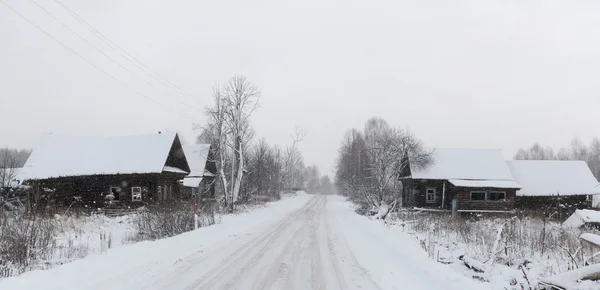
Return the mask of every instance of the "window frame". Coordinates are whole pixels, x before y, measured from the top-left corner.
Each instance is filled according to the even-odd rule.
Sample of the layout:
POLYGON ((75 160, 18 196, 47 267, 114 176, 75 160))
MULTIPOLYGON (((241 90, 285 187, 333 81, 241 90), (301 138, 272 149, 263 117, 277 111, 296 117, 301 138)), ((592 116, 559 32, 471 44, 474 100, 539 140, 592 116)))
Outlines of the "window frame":
POLYGON ((473 190, 469 192, 469 201, 474 202, 483 202, 488 201, 488 195, 487 191, 483 190, 473 190), (473 194, 474 193, 483 193, 483 199, 477 199, 475 200, 472 198, 473 194))
POLYGON ((143 193, 142 188, 141 186, 133 186, 135 187, 131 187, 131 196, 132 202, 141 202, 143 197, 143 193), (139 199, 135 199, 134 190, 135 189, 139 189, 139 199))
POLYGON ((487 200, 493 202, 502 202, 507 200, 507 193, 506 191, 496 190, 490 190, 489 192, 488 190, 487 200), (505 196, 504 197, 503 199, 493 200, 490 197, 492 193, 501 193, 505 196))
POLYGON ((121 191, 119 186, 110 186, 109 189, 109 193, 113 195, 114 197, 112 201, 119 201, 120 199, 120 191, 121 191), (116 195, 113 191, 113 189, 116 189, 116 195))
POLYGON ((434 187, 427 187, 425 190, 425 199, 426 203, 431 204, 431 203, 435 203, 437 199, 437 189, 434 187), (432 199, 429 198, 429 191, 432 190, 433 190, 432 197, 432 199))

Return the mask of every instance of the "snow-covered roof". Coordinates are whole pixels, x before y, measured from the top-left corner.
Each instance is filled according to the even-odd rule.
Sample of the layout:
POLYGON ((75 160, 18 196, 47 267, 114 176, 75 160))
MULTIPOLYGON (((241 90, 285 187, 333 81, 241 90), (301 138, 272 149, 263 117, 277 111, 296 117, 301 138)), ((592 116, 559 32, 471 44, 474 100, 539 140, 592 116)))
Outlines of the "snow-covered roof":
POLYGON ((417 168, 411 163, 411 178, 418 179, 448 180, 452 179, 475 180, 504 180, 513 181, 513 178, 499 149, 470 149, 448 148, 437 148, 432 151, 434 163, 424 169, 417 168))
POLYGON ((512 160, 507 162, 516 182, 522 185, 522 189, 517 192, 517 196, 553 196, 558 195, 562 196, 575 195, 585 195, 600 194, 600 187, 596 187, 598 183, 588 166, 584 161, 533 160, 512 160))
POLYGON ((514 189, 518 189, 522 187, 514 181, 510 180, 470 180, 456 179, 452 179, 448 181, 455 186, 458 187, 481 188, 497 188, 514 189))
POLYGON ((563 224, 567 226, 578 227, 582 226, 587 223, 593 223, 600 224, 600 211, 590 210, 576 210, 563 224))
POLYGON ((176 167, 169 166, 165 166, 164 165, 162 173, 163 172, 179 173, 182 174, 187 174, 189 173, 185 171, 176 167))
POLYGON ((201 177, 185 177, 183 181, 183 186, 188 187, 198 187, 200 184, 203 178, 201 177))
POLYGON ((27 161, 22 172, 24 179, 44 179, 61 177, 112 174, 157 173, 162 173, 165 168, 165 164, 177 136, 176 133, 164 132, 165 133, 130 136, 113 136, 109 137, 45 135, 27 161))
POLYGON ((208 157, 210 149, 210 144, 194 144, 192 145, 183 145, 183 150, 191 170, 189 177, 201 177, 205 175, 205 170, 208 157))

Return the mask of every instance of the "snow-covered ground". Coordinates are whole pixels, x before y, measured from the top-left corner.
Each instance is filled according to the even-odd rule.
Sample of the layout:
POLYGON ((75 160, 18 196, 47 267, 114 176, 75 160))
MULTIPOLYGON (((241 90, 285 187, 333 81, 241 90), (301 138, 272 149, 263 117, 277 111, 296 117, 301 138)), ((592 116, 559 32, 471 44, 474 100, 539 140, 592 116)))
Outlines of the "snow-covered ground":
POLYGON ((266 289, 487 289, 486 284, 480 284, 428 258, 415 239, 407 235, 394 233, 377 222, 356 214, 352 206, 341 197, 300 194, 246 213, 225 217, 220 224, 200 229, 174 237, 152 242, 143 242, 111 249, 107 253, 94 255, 50 270, 29 272, 19 276, 0 280, 0 290, 16 289, 266 289))

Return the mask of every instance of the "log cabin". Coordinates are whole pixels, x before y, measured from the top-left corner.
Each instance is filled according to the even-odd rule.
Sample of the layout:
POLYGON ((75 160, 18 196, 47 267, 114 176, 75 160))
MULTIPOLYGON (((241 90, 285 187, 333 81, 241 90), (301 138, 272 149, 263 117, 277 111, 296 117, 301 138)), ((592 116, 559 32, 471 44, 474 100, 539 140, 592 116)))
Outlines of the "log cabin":
POLYGON ((68 205, 76 202, 95 207, 101 207, 108 204, 120 204, 127 207, 136 207, 155 202, 166 202, 177 199, 180 195, 179 183, 191 172, 177 133, 160 133, 134 136, 92 137, 47 135, 43 137, 28 159, 22 171, 22 177, 32 188, 32 196, 34 204, 43 199, 49 204, 68 205))
POLYGON ((522 188, 516 192, 516 204, 517 208, 527 210, 546 210, 551 209, 558 212, 560 215, 565 217, 571 214, 577 209, 587 209, 593 206, 592 201, 600 195, 600 188, 596 179, 587 164, 583 161, 543 160, 509 160, 507 164, 516 182, 520 184, 522 188))
POLYGON ((400 179, 402 186, 402 199, 404 207, 410 207, 430 209, 449 210, 460 212, 504 212, 514 210, 516 193, 521 187, 513 178, 500 150, 492 149, 470 149, 448 148, 438 148, 432 150, 433 163, 422 169, 409 161, 410 166, 400 179))
POLYGON ((214 156, 210 144, 193 144, 191 145, 184 145, 183 149, 191 171, 183 180, 182 187, 182 192, 185 196, 196 197, 203 199, 215 199, 215 187, 216 165, 214 156))

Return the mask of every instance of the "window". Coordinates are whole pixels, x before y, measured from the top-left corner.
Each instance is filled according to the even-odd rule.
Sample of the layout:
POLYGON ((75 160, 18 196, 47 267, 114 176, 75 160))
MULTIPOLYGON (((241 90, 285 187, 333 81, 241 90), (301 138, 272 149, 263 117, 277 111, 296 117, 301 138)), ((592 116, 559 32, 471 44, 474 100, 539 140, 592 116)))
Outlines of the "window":
POLYGON ((506 192, 500 191, 490 191, 488 196, 488 200, 493 201, 504 201, 506 198, 506 192))
POLYGON ((426 202, 429 203, 434 203, 436 200, 436 189, 434 188, 427 188, 426 193, 426 202))
POLYGON ((485 201, 486 199, 486 192, 484 191, 471 191, 470 194, 470 200, 473 201, 485 201))
POLYGON ((131 189, 132 197, 132 201, 136 202, 137 201, 142 201, 142 188, 140 187, 132 187, 131 189))
POLYGON ((121 191, 120 187, 110 187, 110 194, 114 197, 113 199, 114 201, 118 201, 120 196, 120 191, 121 191))
POLYGON ((162 188, 163 187, 159 186, 157 188, 157 198, 158 200, 162 200, 162 188))

